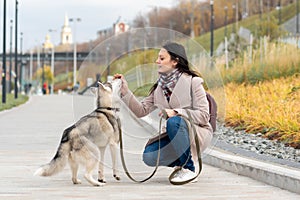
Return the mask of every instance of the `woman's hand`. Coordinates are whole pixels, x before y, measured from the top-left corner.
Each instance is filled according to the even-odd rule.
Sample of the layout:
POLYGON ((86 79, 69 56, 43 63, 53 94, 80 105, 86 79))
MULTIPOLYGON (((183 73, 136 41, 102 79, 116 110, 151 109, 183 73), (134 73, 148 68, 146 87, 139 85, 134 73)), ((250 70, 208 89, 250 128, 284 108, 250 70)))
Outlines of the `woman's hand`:
POLYGON ((121 95, 124 96, 127 94, 129 89, 128 88, 128 84, 126 80, 122 74, 115 74, 113 78, 114 79, 121 79, 122 83, 121 91, 121 95))
MULTIPOLYGON (((168 118, 172 117, 177 115, 177 112, 175 110, 171 109, 164 109, 165 113, 166 113, 168 118)), ((163 114, 163 112, 161 112, 160 111, 159 116, 162 116, 163 114)))

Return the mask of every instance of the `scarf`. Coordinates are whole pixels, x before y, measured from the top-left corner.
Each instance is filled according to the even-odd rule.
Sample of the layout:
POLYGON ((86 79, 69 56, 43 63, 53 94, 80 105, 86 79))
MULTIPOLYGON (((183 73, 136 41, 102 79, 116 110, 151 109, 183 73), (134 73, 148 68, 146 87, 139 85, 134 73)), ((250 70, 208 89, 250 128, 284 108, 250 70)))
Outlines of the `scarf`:
POLYGON ((170 97, 178 80, 182 73, 178 69, 174 69, 172 72, 165 74, 161 73, 158 81, 158 85, 162 88, 164 94, 168 101, 169 103, 170 97))

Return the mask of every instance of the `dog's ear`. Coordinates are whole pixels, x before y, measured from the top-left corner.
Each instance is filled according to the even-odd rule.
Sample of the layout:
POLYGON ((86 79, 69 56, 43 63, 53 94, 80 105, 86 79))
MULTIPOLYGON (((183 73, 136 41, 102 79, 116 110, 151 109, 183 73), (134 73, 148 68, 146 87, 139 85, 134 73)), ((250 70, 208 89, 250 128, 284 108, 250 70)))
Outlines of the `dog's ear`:
POLYGON ((104 84, 99 81, 97 83, 97 87, 100 89, 104 89, 105 85, 104 87, 104 84))
POLYGON ((99 88, 95 87, 90 87, 90 92, 91 90, 92 94, 96 95, 97 93, 97 89, 99 88))
POLYGON ((95 95, 97 95, 98 88, 102 88, 103 90, 103 84, 99 81, 95 83, 93 87, 90 87, 90 91, 95 95))
POLYGON ((106 82, 104 85, 107 87, 109 87, 112 91, 112 84, 110 82, 106 82))

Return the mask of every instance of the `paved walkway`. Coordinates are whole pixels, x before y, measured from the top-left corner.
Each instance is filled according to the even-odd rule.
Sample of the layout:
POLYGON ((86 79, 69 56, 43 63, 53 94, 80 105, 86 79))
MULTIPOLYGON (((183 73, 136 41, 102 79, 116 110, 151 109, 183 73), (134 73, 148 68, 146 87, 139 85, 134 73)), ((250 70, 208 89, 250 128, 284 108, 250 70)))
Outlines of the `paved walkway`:
MULTIPOLYGON (((106 156, 106 167, 105 172, 107 183, 104 187, 93 187, 84 180, 82 169, 78 175, 82 180, 82 185, 72 185, 69 167, 59 174, 48 178, 32 176, 39 166, 48 162, 54 155, 63 130, 84 114, 89 113, 93 108, 93 98, 89 97, 54 95, 52 96, 33 96, 28 103, 12 110, 0 113, 0 182, 0 199, 20 199, 24 200, 33 199, 105 199, 223 199, 286 199, 293 200, 300 199, 300 195, 268 185, 246 177, 237 175, 208 165, 203 165, 203 170, 197 183, 180 186, 173 186, 168 182, 167 177, 171 173, 171 169, 161 167, 153 179, 143 184, 132 183, 121 171, 121 181, 117 182, 111 177, 110 158, 106 156)), ((140 173, 133 174, 139 179, 149 175, 152 169, 145 166, 141 160, 141 152, 146 139, 145 129, 137 124, 127 116, 122 116, 125 139, 126 157, 129 169, 140 173)))

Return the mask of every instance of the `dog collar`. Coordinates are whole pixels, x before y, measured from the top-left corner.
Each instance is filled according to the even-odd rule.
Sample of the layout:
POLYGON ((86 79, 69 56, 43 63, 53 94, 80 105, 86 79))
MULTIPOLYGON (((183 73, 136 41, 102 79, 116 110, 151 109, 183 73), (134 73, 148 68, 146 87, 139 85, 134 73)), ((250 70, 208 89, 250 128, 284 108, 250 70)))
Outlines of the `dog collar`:
POLYGON ((99 107, 95 110, 98 111, 105 109, 108 110, 112 110, 116 112, 119 112, 120 110, 120 108, 106 107, 99 107))

